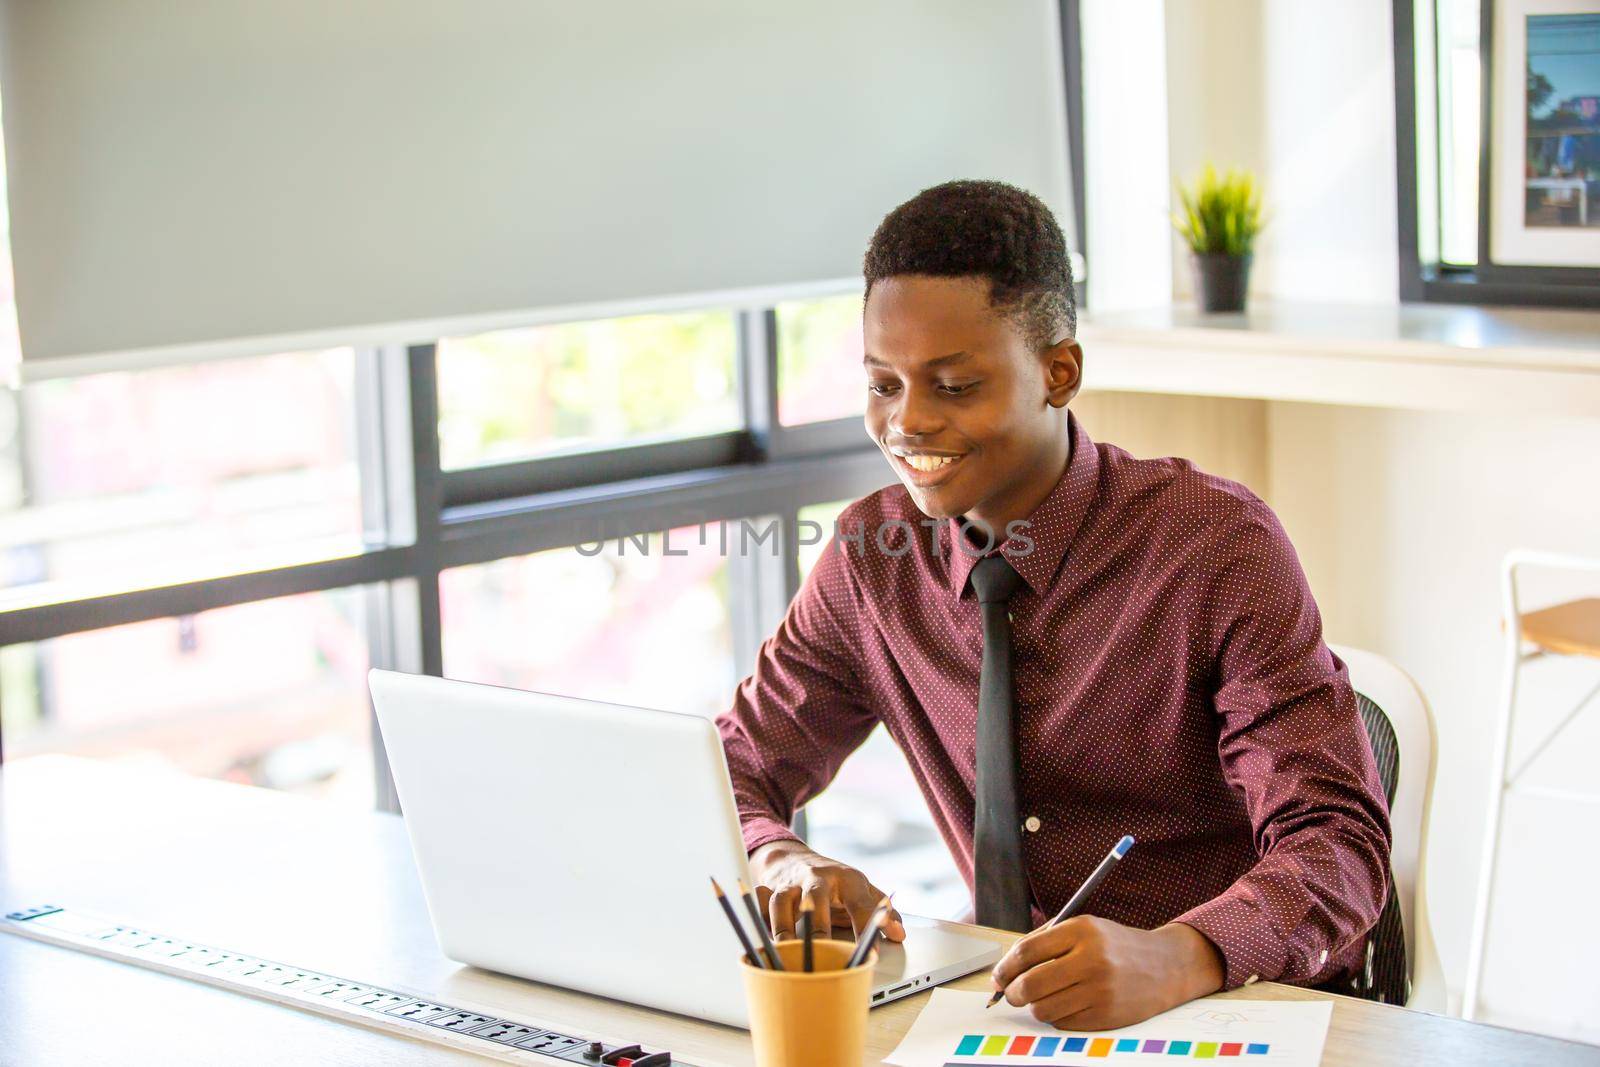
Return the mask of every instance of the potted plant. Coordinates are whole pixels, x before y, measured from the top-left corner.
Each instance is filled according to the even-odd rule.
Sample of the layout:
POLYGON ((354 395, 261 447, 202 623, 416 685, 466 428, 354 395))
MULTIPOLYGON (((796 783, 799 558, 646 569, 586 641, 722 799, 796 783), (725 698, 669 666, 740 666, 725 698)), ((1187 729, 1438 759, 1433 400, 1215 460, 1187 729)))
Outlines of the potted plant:
POLYGON ((1232 170, 1219 178, 1214 167, 1208 163, 1191 190, 1179 185, 1178 192, 1184 210, 1173 217, 1174 224, 1191 249, 1197 295, 1202 311, 1243 311, 1254 243, 1264 224, 1259 189, 1253 174, 1232 170))

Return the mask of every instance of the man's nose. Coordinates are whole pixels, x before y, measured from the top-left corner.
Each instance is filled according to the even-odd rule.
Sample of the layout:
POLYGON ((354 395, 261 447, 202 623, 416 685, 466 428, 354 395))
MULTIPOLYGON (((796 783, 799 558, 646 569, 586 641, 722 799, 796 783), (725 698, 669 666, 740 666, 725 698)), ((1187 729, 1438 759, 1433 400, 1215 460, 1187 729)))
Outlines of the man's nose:
POLYGON ((893 434, 908 438, 930 436, 943 428, 943 420, 936 403, 922 390, 907 389, 902 391, 899 401, 889 416, 889 428, 893 434))

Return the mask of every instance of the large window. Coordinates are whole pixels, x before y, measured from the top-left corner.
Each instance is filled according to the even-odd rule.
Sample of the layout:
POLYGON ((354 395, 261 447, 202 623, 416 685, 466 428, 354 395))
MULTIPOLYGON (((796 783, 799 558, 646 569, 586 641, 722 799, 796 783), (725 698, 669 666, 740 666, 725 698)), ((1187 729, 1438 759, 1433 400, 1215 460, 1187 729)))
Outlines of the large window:
MULTIPOLYGON (((62 367, 34 361, 21 387, 0 160, 0 761, 57 753, 156 763, 194 773, 396 805, 364 686, 368 667, 421 672, 704 713, 722 711, 783 612, 815 550, 788 533, 756 551, 724 551, 718 531, 745 523, 793 532, 801 510, 865 495, 893 478, 859 423, 864 407, 860 293, 663 313, 620 309, 594 321, 542 322, 469 337, 411 337, 410 344, 266 355, 44 380, 62 367), (603 552, 589 549, 603 527, 603 552)), ((900 758, 877 737, 815 811, 824 836, 863 857, 932 855, 905 779, 878 775, 900 758)), ((1083 188, 1077 4, 1061 4, 1072 187, 1083 188)), ((931 894, 945 884, 944 873, 913 879, 931 894)))
POLYGON ((0 392, 0 726, 0 758, 15 760, 50 753, 133 761, 274 787, 393 804, 386 766, 375 759, 364 672, 373 665, 705 714, 722 711, 791 596, 801 548, 791 535, 743 545, 744 531, 788 530, 806 502, 863 494, 884 482, 881 461, 863 436, 842 443, 813 426, 786 428, 793 455, 775 455, 745 421, 752 403, 777 406, 778 356, 766 309, 584 322, 404 348, 310 352, 43 381, 0 392), (662 439, 716 438, 719 450, 675 450, 662 439), (743 382, 768 382, 768 398, 740 396, 743 382))

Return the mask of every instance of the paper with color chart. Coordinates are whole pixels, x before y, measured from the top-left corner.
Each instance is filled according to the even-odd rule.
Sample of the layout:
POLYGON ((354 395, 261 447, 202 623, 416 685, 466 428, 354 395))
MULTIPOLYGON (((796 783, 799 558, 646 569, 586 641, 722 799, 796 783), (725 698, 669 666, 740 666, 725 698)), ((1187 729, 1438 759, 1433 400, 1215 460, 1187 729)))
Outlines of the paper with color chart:
POLYGON ((885 1062, 903 1067, 963 1067, 969 1065, 1029 1065, 1036 1067, 1133 1067, 1146 1063, 1172 1067, 1201 1060, 1244 1067, 1318 1067, 1333 1009, 1330 1001, 1299 1002, 1214 999, 1199 999, 1133 1026, 1100 1032, 1067 1032, 1036 1021, 1027 1011, 1002 1002, 986 1012, 987 992, 960 992, 937 988, 904 1039, 885 1062))

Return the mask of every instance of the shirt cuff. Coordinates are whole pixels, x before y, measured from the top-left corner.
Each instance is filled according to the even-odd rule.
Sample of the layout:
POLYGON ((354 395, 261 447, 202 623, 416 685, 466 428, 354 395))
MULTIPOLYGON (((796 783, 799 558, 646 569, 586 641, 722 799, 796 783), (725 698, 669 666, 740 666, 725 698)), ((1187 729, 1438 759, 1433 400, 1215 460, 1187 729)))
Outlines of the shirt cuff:
POLYGON ((742 834, 747 856, 763 845, 779 840, 801 840, 785 823, 770 817, 756 815, 742 821, 742 834))
POLYGON ((1223 989, 1233 989, 1261 980, 1275 980, 1283 974, 1288 960, 1287 946, 1275 935, 1270 922, 1249 898, 1225 894, 1178 916, 1173 920, 1195 928, 1216 947, 1223 957, 1225 968, 1223 989))

